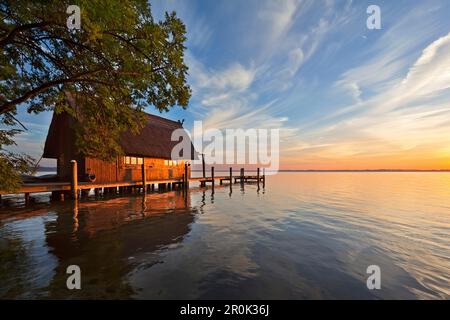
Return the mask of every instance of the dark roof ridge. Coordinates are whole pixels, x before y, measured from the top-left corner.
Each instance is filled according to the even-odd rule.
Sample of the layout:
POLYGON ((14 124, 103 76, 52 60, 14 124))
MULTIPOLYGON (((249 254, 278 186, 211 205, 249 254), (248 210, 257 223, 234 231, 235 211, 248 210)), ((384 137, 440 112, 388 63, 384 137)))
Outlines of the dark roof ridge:
POLYGON ((148 120, 155 120, 163 122, 163 123, 175 125, 178 127, 182 127, 182 126, 181 122, 174 120, 168 119, 161 116, 145 112, 143 113, 147 116, 148 120))

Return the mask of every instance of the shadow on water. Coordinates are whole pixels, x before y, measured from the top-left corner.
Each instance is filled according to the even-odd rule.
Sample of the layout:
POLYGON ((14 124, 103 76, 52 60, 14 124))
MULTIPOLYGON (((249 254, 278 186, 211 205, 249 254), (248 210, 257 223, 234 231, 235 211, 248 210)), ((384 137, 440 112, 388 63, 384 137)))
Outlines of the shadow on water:
POLYGON ((0 222, 0 298, 128 298, 135 293, 128 282, 126 275, 136 268, 147 268, 159 263, 158 253, 177 246, 189 232, 197 209, 191 207, 190 194, 179 191, 142 195, 135 195, 98 200, 87 199, 83 201, 36 205, 34 210, 10 207, 6 209, 8 218, 2 215, 0 222), (79 265, 82 273, 82 290, 69 291, 66 287, 66 268, 70 265, 79 265))

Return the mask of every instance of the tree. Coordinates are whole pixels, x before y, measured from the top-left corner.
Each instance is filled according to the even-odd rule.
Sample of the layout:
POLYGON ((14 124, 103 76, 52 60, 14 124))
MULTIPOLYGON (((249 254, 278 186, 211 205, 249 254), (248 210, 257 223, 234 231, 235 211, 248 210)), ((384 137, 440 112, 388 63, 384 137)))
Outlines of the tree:
MULTIPOLYGON (((15 190, 20 187, 21 182, 20 174, 30 173, 33 162, 32 158, 26 155, 9 152, 3 149, 3 146, 10 146, 15 144, 13 138, 20 130, 15 129, 3 130, 0 130, 0 190, 2 190, 10 192, 15 190)), ((6 126, 13 126, 15 121, 13 117, 11 117, 7 114, 3 115, 0 115, 0 123, 6 126)))
MULTIPOLYGON (((153 106, 160 111, 166 111, 176 105, 186 108, 191 94, 186 78, 188 69, 184 61, 186 30, 183 23, 174 12, 165 14, 164 21, 155 21, 152 16, 150 5, 146 0, 46 0, 0 0, 0 113, 2 126, 21 126, 16 117, 18 106, 26 108, 29 113, 38 113, 44 111, 67 112, 78 120, 81 125, 75 128, 77 133, 77 145, 82 154, 106 160, 111 160, 122 153, 118 140, 120 133, 126 130, 138 131, 142 128, 144 119, 141 111, 147 106, 153 106), (81 30, 68 29, 67 20, 70 15, 66 11, 69 5, 77 5, 80 9, 81 30), (67 102, 68 95, 75 98, 77 107, 67 102)), ((0 160, 10 164, 11 156, 26 160, 24 156, 7 153, 3 147, 6 141, 0 141, 0 160)), ((2 134, 10 144, 14 143, 13 136, 19 132, 16 128, 12 130, 2 130, 2 134)), ((19 172, 23 169, 10 167, 12 171, 19 172)), ((0 189, 5 186, 0 175, 0 189)))

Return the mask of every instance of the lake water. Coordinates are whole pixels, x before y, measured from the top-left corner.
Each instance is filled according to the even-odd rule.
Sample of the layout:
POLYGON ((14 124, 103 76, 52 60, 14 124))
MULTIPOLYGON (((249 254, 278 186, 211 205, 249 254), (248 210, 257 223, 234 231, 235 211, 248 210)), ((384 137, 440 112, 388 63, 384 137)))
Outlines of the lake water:
POLYGON ((92 197, 75 202, 48 202, 48 195, 37 195, 32 206, 24 207, 21 201, 7 200, 9 204, 0 208, 0 298, 65 298, 223 299, 450 299, 450 173, 281 173, 268 178, 264 189, 253 184, 216 187, 214 191, 192 187, 186 195, 181 191, 96 199, 92 197), (82 289, 70 291, 66 288, 66 267, 74 264, 80 266, 82 289), (368 265, 379 265, 381 272, 381 290, 369 290, 366 285, 368 265))

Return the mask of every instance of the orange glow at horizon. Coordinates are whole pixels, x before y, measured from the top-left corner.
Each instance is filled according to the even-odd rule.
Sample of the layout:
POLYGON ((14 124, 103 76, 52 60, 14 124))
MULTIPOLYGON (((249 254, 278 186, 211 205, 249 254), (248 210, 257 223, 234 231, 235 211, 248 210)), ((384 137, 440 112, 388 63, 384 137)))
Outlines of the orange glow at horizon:
POLYGON ((280 169, 285 170, 293 170, 297 169, 312 170, 366 170, 388 169, 399 170, 450 170, 450 155, 446 157, 428 157, 424 155, 421 157, 410 157, 406 156, 400 157, 387 156, 359 157, 319 158, 310 157, 306 158, 293 158, 281 159, 280 164, 280 169))

